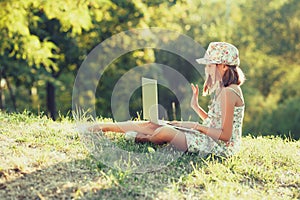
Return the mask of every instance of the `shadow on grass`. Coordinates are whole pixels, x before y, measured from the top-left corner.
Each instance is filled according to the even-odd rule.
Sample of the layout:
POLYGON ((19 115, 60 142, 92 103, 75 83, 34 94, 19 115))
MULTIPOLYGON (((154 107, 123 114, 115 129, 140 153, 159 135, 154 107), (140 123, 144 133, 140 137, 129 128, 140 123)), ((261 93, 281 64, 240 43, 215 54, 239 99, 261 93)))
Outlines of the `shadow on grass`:
POLYGON ((206 164, 199 156, 192 154, 185 154, 161 170, 145 173, 138 174, 116 170, 105 166, 91 158, 87 158, 82 160, 75 160, 68 162, 63 162, 29 173, 27 173, 19 169, 11 169, 3 171, 0 174, 2 180, 9 176, 15 178, 0 185, 0 193, 1 199, 89 199, 152 199, 158 197, 159 193, 169 189, 174 191, 174 184, 182 181, 188 177, 193 171, 195 167, 198 169, 206 164))

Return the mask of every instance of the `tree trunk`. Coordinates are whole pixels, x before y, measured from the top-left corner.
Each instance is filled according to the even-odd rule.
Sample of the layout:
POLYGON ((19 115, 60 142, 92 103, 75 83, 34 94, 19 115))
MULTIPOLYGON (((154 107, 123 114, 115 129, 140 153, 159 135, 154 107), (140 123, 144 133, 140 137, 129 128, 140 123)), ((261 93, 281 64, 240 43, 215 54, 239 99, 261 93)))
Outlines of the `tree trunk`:
POLYGON ((7 86, 9 90, 10 95, 13 106, 15 113, 17 111, 16 98, 13 92, 13 90, 8 79, 7 80, 6 74, 4 77, 6 81, 7 86))
MULTIPOLYGON (((0 88, 0 110, 4 110, 4 108, 3 95, 2 88, 0 88)), ((0 85, 0 87, 1 87, 1 86, 0 85)))
POLYGON ((52 83, 48 82, 47 83, 47 89, 46 87, 47 93, 47 108, 51 118, 54 120, 56 119, 56 111, 55 94, 55 87, 52 83))
MULTIPOLYGON (((3 93, 2 88, 2 87, 0 84, 0 106, 0 110, 4 110, 4 104, 3 106, 4 102, 2 100, 3 93)), ((2 69, 0 69, 0 82, 1 85, 2 76, 2 69)))

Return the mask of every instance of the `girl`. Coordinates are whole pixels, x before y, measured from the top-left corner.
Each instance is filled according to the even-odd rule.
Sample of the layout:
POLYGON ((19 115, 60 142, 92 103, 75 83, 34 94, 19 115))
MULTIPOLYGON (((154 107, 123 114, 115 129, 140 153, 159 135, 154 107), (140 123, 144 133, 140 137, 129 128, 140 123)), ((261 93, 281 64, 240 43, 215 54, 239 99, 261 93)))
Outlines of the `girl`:
POLYGON ((203 123, 193 122, 188 121, 184 122, 178 122, 176 121, 170 122, 171 125, 162 126, 148 122, 135 122, 101 123, 94 126, 89 129, 91 131, 102 131, 125 132, 125 139, 133 139, 137 142, 151 142, 157 144, 169 143, 173 145, 178 149, 183 151, 194 152, 204 155, 211 153, 220 156, 228 156, 232 155, 238 151, 241 143, 242 127, 245 106, 242 91, 240 87, 244 81, 244 77, 243 73, 239 67, 240 62, 238 49, 231 44, 223 42, 211 42, 204 57, 196 60, 200 64, 205 64, 206 79, 203 90, 203 95, 212 94, 212 102, 207 113, 199 106, 198 101, 199 90, 197 85, 190 84, 193 94, 191 101, 191 106, 203 121, 203 123), (194 130, 192 131, 184 131, 175 128, 178 126, 194 130))

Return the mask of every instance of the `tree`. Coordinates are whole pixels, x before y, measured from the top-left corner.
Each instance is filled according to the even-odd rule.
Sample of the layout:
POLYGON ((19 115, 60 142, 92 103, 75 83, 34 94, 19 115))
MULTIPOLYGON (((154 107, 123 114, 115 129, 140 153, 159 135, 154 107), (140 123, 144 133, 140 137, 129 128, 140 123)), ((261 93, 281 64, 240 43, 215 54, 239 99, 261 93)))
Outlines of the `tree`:
POLYGON ((254 0, 241 5, 242 19, 237 28, 238 34, 233 38, 240 43, 240 51, 244 52, 242 62, 245 69, 248 80, 246 83, 248 90, 245 96, 248 107, 246 114, 245 130, 252 133, 273 134, 279 133, 285 135, 291 130, 295 137, 298 134, 296 130, 298 126, 294 119, 298 119, 295 113, 295 107, 297 99, 299 95, 296 88, 297 82, 294 77, 298 73, 297 66, 299 54, 298 49, 299 38, 297 28, 299 28, 299 12, 297 9, 299 6, 299 1, 289 0, 264 2, 254 0), (281 116, 291 116, 286 118, 281 116))
MULTIPOLYGON (((84 30, 89 30, 92 26, 92 14, 89 10, 99 9, 101 5, 109 4, 109 2, 99 0, 79 1, 75 4, 71 1, 48 1, 28 0, 22 1, 17 0, 13 2, 5 1, 0 2, 1 8, 0 14, 1 18, 0 22, 1 34, 1 47, 0 52, 7 62, 2 64, 5 72, 12 72, 8 69, 15 63, 23 63, 23 68, 30 68, 25 72, 30 78, 28 82, 32 85, 34 81, 31 78, 36 76, 32 71, 37 71, 38 76, 46 76, 47 102, 47 107, 52 118, 56 119, 55 92, 55 83, 60 75, 65 71, 70 69, 70 66, 79 64, 82 57, 82 52, 86 53, 84 49, 79 48, 85 45, 78 45, 76 38, 82 34, 84 30)), ((7 76, 17 77, 19 74, 13 74, 7 76)), ((98 16, 97 21, 102 19, 98 16)))

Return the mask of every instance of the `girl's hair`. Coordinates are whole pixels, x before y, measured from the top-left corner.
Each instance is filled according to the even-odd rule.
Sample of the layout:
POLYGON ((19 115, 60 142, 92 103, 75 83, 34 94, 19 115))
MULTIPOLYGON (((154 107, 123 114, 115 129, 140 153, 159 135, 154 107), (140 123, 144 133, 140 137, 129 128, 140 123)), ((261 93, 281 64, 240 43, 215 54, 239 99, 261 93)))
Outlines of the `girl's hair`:
MULTIPOLYGON (((232 84, 242 85, 243 84, 245 80, 245 76, 239 66, 233 65, 225 65, 229 67, 228 68, 225 72, 222 78, 222 80, 224 87, 226 87, 232 84)), ((209 94, 209 88, 212 81, 210 76, 208 76, 203 86, 203 88, 202 95, 205 96, 209 94)))
POLYGON ((243 84, 245 80, 245 76, 241 69, 238 66, 234 65, 226 65, 228 66, 228 70, 226 70, 222 79, 224 86, 225 87, 226 87, 232 84, 242 85, 243 84))

